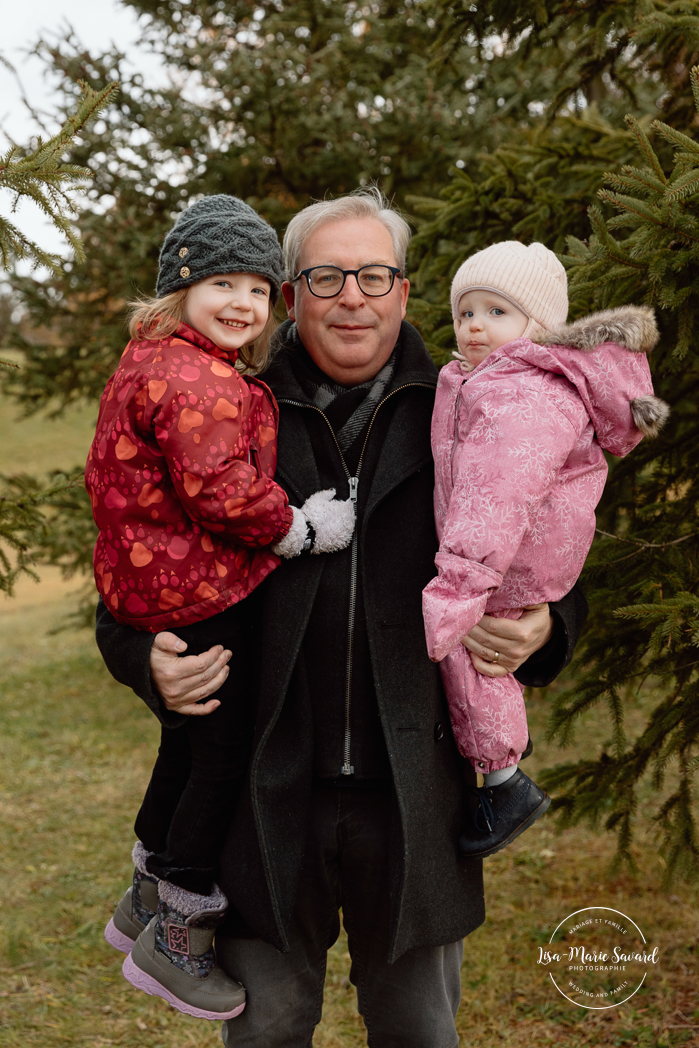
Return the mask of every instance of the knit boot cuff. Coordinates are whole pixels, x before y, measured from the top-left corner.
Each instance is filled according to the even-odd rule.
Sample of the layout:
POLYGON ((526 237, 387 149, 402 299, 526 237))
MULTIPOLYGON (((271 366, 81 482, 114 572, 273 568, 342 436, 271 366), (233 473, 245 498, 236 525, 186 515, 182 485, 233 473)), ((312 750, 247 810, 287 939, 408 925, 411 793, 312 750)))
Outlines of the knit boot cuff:
POLYGON ((153 853, 147 850, 141 842, 137 841, 132 850, 132 858, 135 868, 143 875, 152 878, 153 875, 147 870, 146 863, 147 858, 153 853))
POLYGON ((166 905, 184 915, 189 915, 209 911, 220 911, 226 907, 228 900, 217 884, 213 884, 211 893, 206 896, 191 892, 164 880, 160 880, 158 885, 159 897, 166 905))

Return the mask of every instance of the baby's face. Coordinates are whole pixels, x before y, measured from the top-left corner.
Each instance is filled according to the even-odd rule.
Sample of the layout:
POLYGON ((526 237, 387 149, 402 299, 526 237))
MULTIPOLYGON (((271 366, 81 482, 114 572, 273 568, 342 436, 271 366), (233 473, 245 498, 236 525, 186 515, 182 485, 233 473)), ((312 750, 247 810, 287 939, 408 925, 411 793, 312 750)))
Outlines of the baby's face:
POLYGON ((483 290, 472 290, 464 293, 459 300, 458 309, 458 316, 454 323, 459 350, 469 363, 476 366, 495 350, 523 335, 528 323, 527 315, 507 299, 497 293, 483 290))

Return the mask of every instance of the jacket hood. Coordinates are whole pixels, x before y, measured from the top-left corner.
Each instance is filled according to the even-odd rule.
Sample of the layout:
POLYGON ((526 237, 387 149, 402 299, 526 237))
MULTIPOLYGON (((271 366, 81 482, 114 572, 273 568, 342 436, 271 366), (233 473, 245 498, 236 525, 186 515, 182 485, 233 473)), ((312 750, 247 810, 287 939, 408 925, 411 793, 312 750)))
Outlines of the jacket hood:
POLYGON ((657 343, 659 335, 653 310, 648 307, 625 306, 596 313, 543 335, 537 342, 522 338, 509 345, 506 355, 563 376, 575 386, 592 420, 600 445, 612 454, 623 455, 640 440, 638 433, 652 437, 657 435, 669 416, 669 406, 654 395, 647 355, 657 343))

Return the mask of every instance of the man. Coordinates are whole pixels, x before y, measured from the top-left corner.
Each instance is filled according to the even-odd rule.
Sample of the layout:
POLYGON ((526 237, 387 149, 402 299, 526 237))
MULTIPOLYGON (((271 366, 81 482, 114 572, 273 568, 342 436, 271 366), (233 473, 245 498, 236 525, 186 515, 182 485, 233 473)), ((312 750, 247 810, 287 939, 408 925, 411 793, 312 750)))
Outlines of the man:
MULTIPOLYGON (((435 573, 430 422, 438 374, 416 330, 404 321, 409 289, 404 270, 409 228, 374 190, 304 208, 290 223, 284 243, 288 282, 282 287, 290 319, 279 330, 280 349, 265 376, 280 406, 278 479, 296 506, 319 488, 335 488, 339 499, 353 498, 358 521, 352 546, 340 553, 300 557, 282 564, 259 590, 260 687, 250 778, 221 859, 220 884, 231 901, 231 918, 216 938, 219 963, 249 991, 246 1010, 224 1026, 224 1044, 254 1048, 308 1048, 320 1017, 327 950, 337 939, 341 906, 352 959, 351 974, 372 1048, 451 1048, 459 1043, 454 1022, 459 1000, 462 939, 484 921, 481 863, 459 859, 455 844, 465 816, 465 765, 455 748, 437 666, 426 657, 420 592, 435 573)), ((229 653, 217 649, 197 658, 178 658, 178 640, 170 633, 152 637, 120 627, 102 607, 98 614, 98 641, 111 672, 139 693, 166 723, 208 712, 205 700, 225 677, 229 653)), ((553 609, 536 606, 517 621, 486 619, 464 640, 479 671, 494 676, 516 670, 523 683, 544 685, 568 662, 584 613, 584 600, 573 593, 553 609)))

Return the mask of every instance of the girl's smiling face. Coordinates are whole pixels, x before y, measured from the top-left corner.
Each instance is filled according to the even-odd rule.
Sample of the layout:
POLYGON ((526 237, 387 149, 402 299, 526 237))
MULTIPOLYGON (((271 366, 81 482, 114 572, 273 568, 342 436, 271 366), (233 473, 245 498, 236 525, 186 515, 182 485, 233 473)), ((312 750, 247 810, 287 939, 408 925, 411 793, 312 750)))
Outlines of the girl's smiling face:
POLYGON ((474 368, 496 349, 522 336, 528 324, 528 316, 506 298, 496 293, 485 290, 473 290, 464 293, 460 298, 458 306, 458 316, 454 323, 459 351, 474 368))
POLYGON ((189 287, 185 305, 185 322, 221 348, 227 350, 237 350, 256 339, 262 332, 269 317, 271 305, 270 297, 271 285, 265 278, 250 273, 229 273, 209 277, 189 287))

